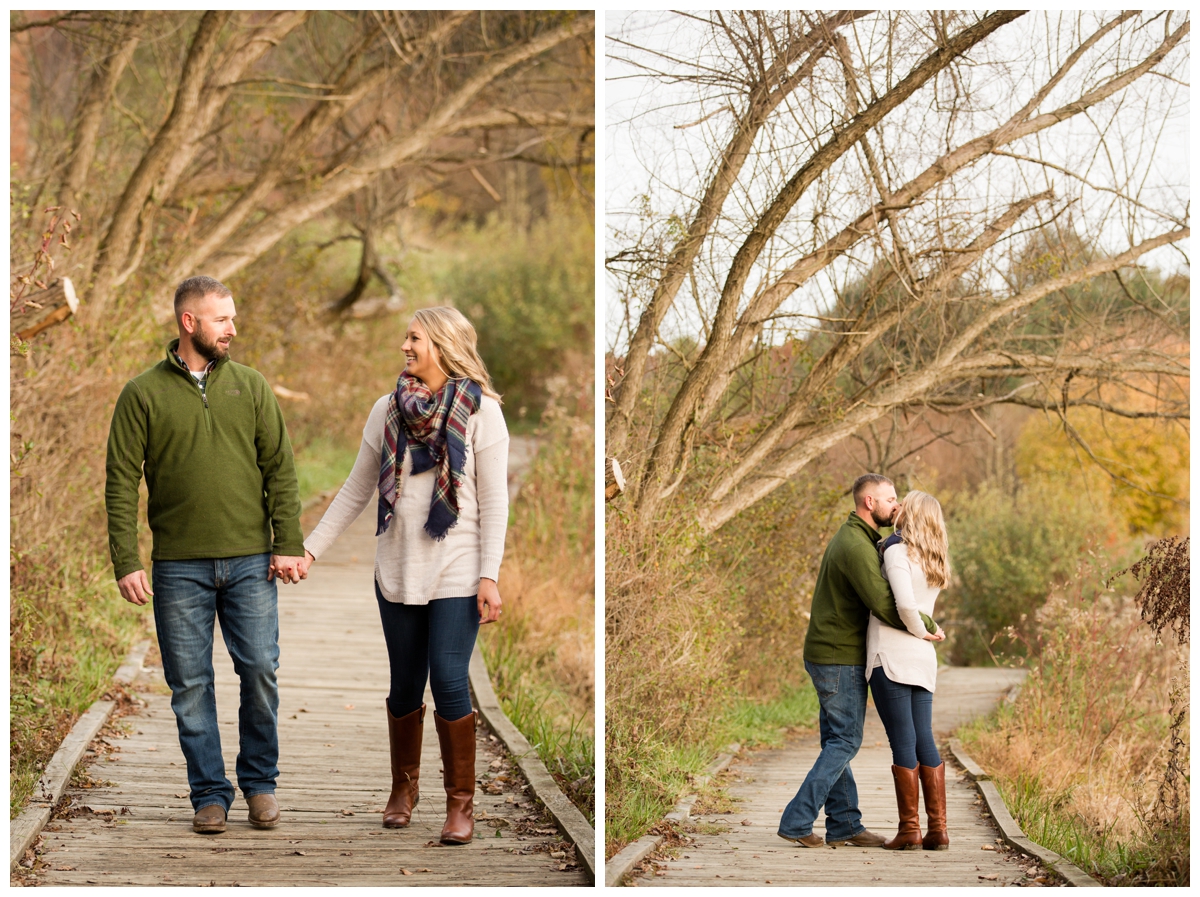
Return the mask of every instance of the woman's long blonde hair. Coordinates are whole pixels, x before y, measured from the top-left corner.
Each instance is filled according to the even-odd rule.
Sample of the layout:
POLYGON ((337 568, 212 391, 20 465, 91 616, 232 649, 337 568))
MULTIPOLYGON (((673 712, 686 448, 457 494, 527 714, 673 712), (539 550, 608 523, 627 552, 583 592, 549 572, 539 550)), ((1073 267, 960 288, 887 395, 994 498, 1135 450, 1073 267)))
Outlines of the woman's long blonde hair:
POLYGON ((469 378, 481 387, 483 394, 491 397, 499 402, 502 398, 493 387, 490 377, 477 349, 477 335, 473 326, 465 316, 456 309, 444 306, 417 309, 412 317, 419 322, 438 352, 440 369, 451 379, 469 378))
POLYGON ((908 493, 903 500, 896 519, 896 529, 901 533, 911 559, 917 563, 924 572, 927 584, 932 587, 945 588, 950 582, 950 568, 948 558, 948 539, 942 509, 937 499, 925 492, 914 490, 908 493))

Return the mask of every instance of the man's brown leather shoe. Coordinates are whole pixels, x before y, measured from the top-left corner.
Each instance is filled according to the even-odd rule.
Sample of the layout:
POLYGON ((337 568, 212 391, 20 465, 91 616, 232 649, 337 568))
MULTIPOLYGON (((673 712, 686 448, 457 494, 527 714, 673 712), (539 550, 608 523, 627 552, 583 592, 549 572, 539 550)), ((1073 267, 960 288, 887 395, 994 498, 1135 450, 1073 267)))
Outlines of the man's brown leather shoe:
POLYGON ((887 839, 884 836, 873 833, 865 829, 863 831, 848 839, 828 842, 830 847, 840 847, 848 844, 853 846, 864 847, 881 847, 887 839))
POLYGON ((196 812, 193 821, 193 830, 198 833, 208 834, 213 833, 222 833, 226 831, 226 812, 220 804, 204 806, 196 812))
POLYGON ((264 829, 273 827, 279 822, 280 816, 279 808, 274 792, 257 794, 246 799, 249 809, 248 819, 252 826, 264 829))
POLYGON ((825 846, 825 842, 823 838, 815 833, 811 833, 800 838, 791 838, 781 835, 779 837, 805 848, 817 848, 825 846))

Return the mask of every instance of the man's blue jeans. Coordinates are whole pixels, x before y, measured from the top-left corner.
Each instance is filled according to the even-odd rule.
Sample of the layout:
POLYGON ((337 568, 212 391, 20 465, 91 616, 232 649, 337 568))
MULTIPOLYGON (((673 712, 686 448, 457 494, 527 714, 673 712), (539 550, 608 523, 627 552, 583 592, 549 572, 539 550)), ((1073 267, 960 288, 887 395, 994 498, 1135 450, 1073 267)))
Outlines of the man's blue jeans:
POLYGON ((805 667, 817 692, 820 705, 819 718, 821 753, 796 794, 784 810, 778 833, 785 838, 794 839, 812 834, 813 825, 822 806, 826 815, 826 841, 847 840, 863 831, 856 786, 849 764, 860 748, 863 736, 867 694, 865 666, 815 664, 805 661, 805 667))
POLYGON ((240 680, 239 749, 236 764, 238 784, 245 798, 275 791, 279 750, 277 728, 278 692, 276 677, 279 656, 276 582, 267 580, 270 554, 223 559, 187 560, 161 560, 153 563, 154 617, 166 681, 171 689, 181 747, 186 760, 192 806, 196 810, 215 804, 229 811, 235 792, 225 773, 218 727, 212 655, 215 618, 220 620, 222 634, 240 680))

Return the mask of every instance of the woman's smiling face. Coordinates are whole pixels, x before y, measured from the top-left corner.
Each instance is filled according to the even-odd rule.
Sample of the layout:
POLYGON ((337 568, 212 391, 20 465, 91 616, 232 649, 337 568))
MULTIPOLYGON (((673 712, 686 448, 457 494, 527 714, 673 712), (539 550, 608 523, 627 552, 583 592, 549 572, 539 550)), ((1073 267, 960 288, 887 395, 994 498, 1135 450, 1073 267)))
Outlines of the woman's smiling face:
POLYGON ((402 349, 406 359, 405 369, 407 373, 420 379, 427 384, 445 380, 445 375, 439 367, 440 357, 437 349, 427 335, 420 322, 414 318, 409 323, 402 349))

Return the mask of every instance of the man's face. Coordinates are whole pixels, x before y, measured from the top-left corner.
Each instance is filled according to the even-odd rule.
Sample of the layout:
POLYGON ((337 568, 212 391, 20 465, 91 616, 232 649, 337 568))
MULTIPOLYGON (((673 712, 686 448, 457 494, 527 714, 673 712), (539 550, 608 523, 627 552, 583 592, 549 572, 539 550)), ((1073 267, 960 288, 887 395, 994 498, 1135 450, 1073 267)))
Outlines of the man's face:
POLYGON ((209 362, 220 360, 228 355, 230 342, 236 334, 234 319, 236 315, 234 300, 230 297, 219 297, 211 294, 194 303, 191 310, 184 312, 185 328, 189 331, 192 344, 196 351, 209 362))
POLYGON ((864 497, 873 520, 877 527, 891 526, 899 507, 899 503, 894 486, 884 483, 878 483, 864 497))

